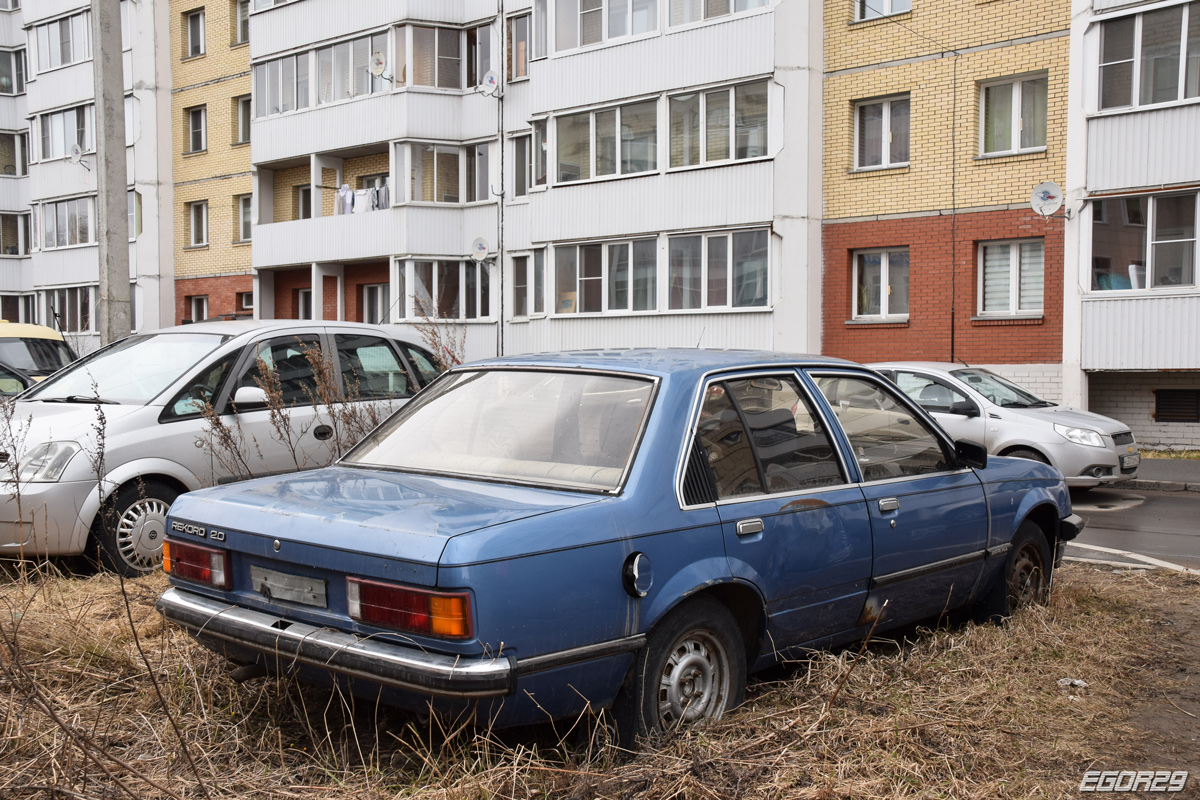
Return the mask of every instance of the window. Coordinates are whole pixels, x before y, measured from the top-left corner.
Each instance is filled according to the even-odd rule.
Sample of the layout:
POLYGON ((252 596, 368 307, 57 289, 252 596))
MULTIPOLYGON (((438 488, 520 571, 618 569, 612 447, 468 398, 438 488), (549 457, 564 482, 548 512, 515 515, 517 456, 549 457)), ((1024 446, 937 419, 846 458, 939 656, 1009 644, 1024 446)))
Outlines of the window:
POLYGON ((52 290, 45 292, 46 301, 51 318, 51 326, 56 327, 64 333, 77 333, 90 332, 92 328, 91 310, 93 306, 93 293, 96 287, 88 286, 79 286, 52 290))
POLYGON ((979 314, 984 315, 1009 315, 1039 313, 1043 310, 1044 276, 1044 243, 1040 240, 1030 241, 984 243, 979 246, 979 314))
POLYGON ((909 309, 909 253, 907 249, 859 251, 854 254, 854 276, 853 317, 860 318, 907 317, 909 309))
POLYGON ((466 202, 479 202, 491 200, 488 159, 490 144, 484 143, 465 147, 466 165, 466 202))
POLYGON ((313 301, 311 289, 298 289, 296 292, 296 299, 297 319, 308 320, 313 319, 313 301))
MULTIPOLYGON (((342 377, 342 389, 346 398, 390 398, 411 396, 414 391, 407 370, 387 341, 382 338, 360 334, 339 334, 334 336, 342 377)), ((386 283, 383 288, 386 293, 386 283)))
POLYGON ((207 147, 206 136, 206 106, 192 107, 185 110, 188 140, 185 152, 195 153, 205 151, 207 147))
POLYGON ((513 266, 513 318, 523 318, 529 316, 529 256, 514 256, 512 260, 513 266))
POLYGON ((233 17, 234 21, 234 28, 232 40, 233 44, 240 44, 248 42, 249 38, 249 22, 250 0, 235 0, 233 17))
POLYGON ((91 26, 90 11, 83 12, 35 27, 38 57, 38 71, 42 72, 91 59, 91 26))
POLYGON ((510 81, 528 77, 528 72, 530 28, 530 14, 525 14, 520 16, 512 17, 507 20, 507 77, 510 81))
POLYGON ((235 133, 234 144, 242 144, 250 141, 252 110, 251 104, 252 100, 250 95, 234 98, 234 129, 235 133))
POLYGON ((142 212, 142 199, 140 193, 135 190, 129 190, 127 193, 127 202, 128 232, 130 241, 136 240, 141 234, 143 229, 142 212))
POLYGON ((763 156, 767 154, 767 85, 765 81, 741 86, 675 96, 669 98, 670 134, 670 164, 672 168, 763 156))
POLYGON ((532 166, 531 155, 531 135, 513 137, 513 197, 525 197, 528 193, 532 166))
POLYGON ((909 160, 910 101, 908 95, 885 100, 860 103, 856 106, 855 119, 855 165, 857 169, 887 168, 907 165, 909 160))
POLYGON ((252 311, 254 308, 254 297, 253 292, 239 292, 238 295, 239 310, 245 310, 252 311))
POLYGON ((767 305, 768 274, 768 231, 763 229, 729 234, 674 236, 668 239, 668 305, 671 310, 687 310, 716 307, 763 307, 767 305))
POLYGON ((29 224, 30 215, 26 214, 0 214, 0 254, 7 255, 29 255, 31 242, 29 224))
POLYGON ((189 223, 189 246, 194 247, 206 246, 208 242, 208 205, 207 201, 188 203, 189 223))
POLYGON ((911 0, 855 0, 855 19, 859 21, 908 12, 911 11, 911 0))
POLYGON ((310 99, 309 78, 309 54, 303 53, 254 65, 254 85, 255 117, 259 118, 308 107, 310 99))
POLYGON ((545 186, 547 182, 548 149, 547 126, 547 120, 537 120, 532 123, 533 134, 532 139, 532 165, 531 186, 545 186))
POLYGON ((21 94, 25 92, 26 59, 26 51, 22 49, 13 51, 0 51, 0 94, 21 94))
POLYGON ((487 265, 473 262, 445 261, 415 261, 413 265, 414 287, 414 316, 435 319, 480 319, 490 316, 490 283, 487 265))
POLYGON ((610 39, 657 30, 657 12, 658 0, 554 0, 556 17, 555 50, 561 51, 599 43, 610 39))
POLYGON ((254 0, 254 10, 259 10, 292 2, 295 0, 254 0))
POLYGON ((558 117, 556 121, 558 138, 558 183, 619 174, 632 174, 655 170, 657 150, 657 100, 651 100, 619 107, 558 117))
POLYGON ((656 281, 657 243, 656 239, 642 239, 632 241, 559 246, 555 247, 556 313, 600 313, 606 311, 643 311, 656 309, 657 294, 656 281))
POLYGON ((412 85, 452 89, 462 89, 462 52, 461 32, 456 29, 413 26, 411 30, 413 55, 413 64, 412 85))
POLYGON ((670 0, 670 25, 673 26, 725 16, 732 12, 736 13, 767 5, 767 0, 670 0))
POLYGON ((94 135, 94 108, 91 104, 48 114, 44 114, 39 117, 41 133, 41 161, 65 158, 71 155, 71 146, 77 144, 83 152, 91 152, 95 150, 94 135))
POLYGON ((427 144, 414 144, 410 146, 401 145, 397 147, 408 147, 411 151, 411 200, 415 202, 459 203, 459 179, 461 155, 460 148, 456 146, 427 144))
POLYGON ((28 175, 28 153, 29 141, 27 133, 0 133, 0 176, 17 177, 28 175))
POLYGON ((1139 106, 1175 101, 1200 96, 1200 1, 1109 20, 1101 24, 1099 74, 1099 107, 1103 109, 1139 106))
POLYGON ((235 211, 236 217, 235 224, 238 231, 238 237, 237 241, 244 242, 250 241, 252 237, 252 195, 243 195, 235 198, 235 211))
POLYGON ((1200 423, 1200 390, 1176 389, 1156 389, 1155 394, 1155 402, 1154 421, 1162 423, 1200 423))
POLYGON ((491 57, 491 25, 487 25, 466 30, 467 50, 467 72, 468 86, 479 86, 483 84, 485 75, 493 69, 491 57))
POLYGON ((310 219, 312 216, 312 189, 311 185, 307 184, 294 187, 294 204, 296 215, 293 219, 310 219))
POLYGON ((1004 154, 1046 147, 1047 101, 1047 77, 1032 78, 984 85, 981 89, 981 115, 982 123, 981 152, 986 155, 1004 154))
POLYGON ((205 15, 202 9, 184 14, 184 31, 185 35, 184 50, 184 58, 196 57, 205 53, 205 15))
POLYGON ((187 298, 190 315, 190 319, 194 322, 202 321, 208 318, 208 296, 191 296, 187 298))
POLYGON ((544 314, 544 303, 545 251, 539 248, 530 256, 515 256, 513 260, 514 288, 514 306, 513 317, 520 318, 544 314))
POLYGON ((94 197, 83 197, 70 200, 42 204, 43 215, 44 247, 46 249, 93 243, 93 227, 90 222, 94 217, 94 197))
POLYGON ((1092 289, 1097 291, 1195 286, 1196 265, 1197 193, 1184 194, 1114 198, 1092 201, 1092 289))
MULTIPOLYGON (((344 42, 317 50, 317 103, 322 104, 341 101, 383 91, 391 86, 382 76, 373 76, 370 71, 370 57, 373 52, 387 53, 387 33, 379 33, 344 42)), ((291 102, 286 93, 290 78, 286 72, 288 59, 283 59, 284 106, 291 102)), ((305 86, 307 86, 307 74, 305 74, 305 86)), ((300 60, 304 55, 294 57, 300 60)))
POLYGON ((388 312, 390 304, 389 293, 389 285, 385 283, 379 284, 366 284, 362 286, 362 295, 363 312, 362 321, 371 324, 385 324, 390 322, 388 312))

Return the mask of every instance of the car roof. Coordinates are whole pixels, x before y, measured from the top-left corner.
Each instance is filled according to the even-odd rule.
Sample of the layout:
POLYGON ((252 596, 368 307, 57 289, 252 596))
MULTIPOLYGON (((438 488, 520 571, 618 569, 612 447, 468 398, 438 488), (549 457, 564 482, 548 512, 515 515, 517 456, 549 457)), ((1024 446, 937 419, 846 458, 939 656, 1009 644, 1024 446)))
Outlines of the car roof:
POLYGON ((50 327, 41 325, 24 323, 15 323, 0 319, 0 339, 11 338, 21 338, 48 339, 64 341, 62 334, 50 327))
POLYGON ((677 375, 683 373, 704 373, 757 366, 860 366, 853 362, 826 356, 750 350, 683 348, 632 348, 628 349, 601 349, 518 355, 489 359, 464 365, 456 369, 471 369, 483 366, 530 366, 595 369, 632 372, 658 376, 677 375))
POLYGON ((873 362, 865 365, 873 369, 898 369, 909 368, 942 373, 949 373, 956 370, 969 369, 977 369, 966 364, 947 362, 915 361, 891 361, 887 362, 873 362))
POLYGON ((412 335, 397 327, 352 322, 328 320, 260 319, 240 318, 238 319, 216 319, 146 331, 147 334, 201 333, 215 333, 232 337, 265 332, 293 330, 299 328, 333 328, 377 332, 405 342, 416 343, 412 335))

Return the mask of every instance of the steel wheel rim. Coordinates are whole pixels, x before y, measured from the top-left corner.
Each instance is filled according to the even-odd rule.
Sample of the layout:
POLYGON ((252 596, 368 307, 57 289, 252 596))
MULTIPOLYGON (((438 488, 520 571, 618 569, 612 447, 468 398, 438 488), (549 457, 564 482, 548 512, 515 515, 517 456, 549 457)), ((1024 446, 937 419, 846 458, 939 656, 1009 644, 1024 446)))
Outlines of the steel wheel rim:
POLYGON ((698 629, 685 634, 677 640, 669 653, 659 678, 657 702, 660 722, 666 728, 701 719, 719 719, 723 712, 730 692, 730 659, 723 642, 708 630, 698 629))
POLYGON ((1012 607, 1017 608, 1031 604, 1040 598, 1043 587, 1044 570, 1040 553, 1034 544, 1028 542, 1015 555, 1009 583, 1009 593, 1012 607))
POLYGON ((162 553, 162 543, 165 534, 167 513, 170 504, 156 498, 143 498, 133 503, 123 512, 116 525, 116 540, 118 553, 123 561, 136 569, 147 571, 161 563, 162 553))

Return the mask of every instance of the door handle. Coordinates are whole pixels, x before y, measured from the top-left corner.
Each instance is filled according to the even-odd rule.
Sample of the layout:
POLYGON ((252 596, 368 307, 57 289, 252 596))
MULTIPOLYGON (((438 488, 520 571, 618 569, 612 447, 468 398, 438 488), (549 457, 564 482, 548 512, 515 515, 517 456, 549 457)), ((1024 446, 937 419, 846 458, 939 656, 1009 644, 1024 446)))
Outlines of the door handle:
POLYGON ((898 511, 900 506, 898 498, 885 498, 878 501, 878 508, 880 512, 885 512, 898 511))
POLYGON ((333 432, 332 428, 326 425, 319 425, 314 428, 314 436, 317 440, 322 441, 328 440, 333 436, 333 432))
POLYGON ((763 532, 764 528, 764 524, 762 520, 758 518, 741 520, 736 523, 736 529, 737 535, 742 536, 752 535, 763 532))

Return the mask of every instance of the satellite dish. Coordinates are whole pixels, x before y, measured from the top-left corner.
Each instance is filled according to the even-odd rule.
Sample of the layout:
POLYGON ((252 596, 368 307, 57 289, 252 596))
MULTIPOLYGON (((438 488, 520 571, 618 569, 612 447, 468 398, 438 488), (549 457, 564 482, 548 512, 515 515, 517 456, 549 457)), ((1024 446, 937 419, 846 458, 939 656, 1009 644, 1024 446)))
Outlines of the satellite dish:
POLYGON ((68 157, 69 161, 73 164, 79 164, 81 161, 83 153, 82 149, 78 143, 75 143, 71 145, 68 157))
POLYGON ((373 77, 378 77, 382 76, 386 68, 386 59, 384 53, 379 50, 371 54, 369 62, 369 71, 373 77))
POLYGON ((470 254, 471 258, 476 262, 481 262, 487 258, 489 249, 487 241, 483 237, 478 237, 472 242, 470 254))
POLYGON ((1061 189, 1056 183, 1048 181, 1039 184, 1033 189, 1030 199, 1030 204, 1033 211, 1044 217, 1048 217, 1058 211, 1063 205, 1063 193, 1061 189))
POLYGON ((487 96, 499 96, 500 88, 499 77, 495 71, 490 70, 485 73, 478 89, 481 93, 487 96))

